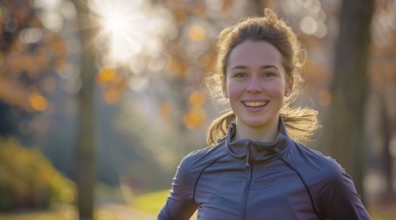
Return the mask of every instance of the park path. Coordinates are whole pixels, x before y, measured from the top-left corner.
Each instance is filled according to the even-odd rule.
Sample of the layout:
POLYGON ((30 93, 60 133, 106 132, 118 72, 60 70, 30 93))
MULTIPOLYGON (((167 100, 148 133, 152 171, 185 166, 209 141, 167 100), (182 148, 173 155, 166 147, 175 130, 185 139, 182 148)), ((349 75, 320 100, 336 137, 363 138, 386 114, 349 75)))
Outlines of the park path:
MULTIPOLYGON (((78 220, 78 214, 75 207, 68 205, 61 205, 51 210, 39 211, 28 211, 16 212, 12 213, 0 214, 0 220, 78 220)), ((157 215, 148 213, 131 208, 124 204, 116 203, 106 203, 108 204, 103 204, 96 208, 95 215, 97 220, 157 220, 157 215)))
POLYGON ((157 220, 157 216, 153 214, 147 213, 140 211, 132 209, 131 208, 124 205, 118 204, 111 204, 107 205, 104 205, 104 206, 100 208, 101 216, 104 217, 104 215, 108 215, 110 217, 107 219, 118 220, 157 220))

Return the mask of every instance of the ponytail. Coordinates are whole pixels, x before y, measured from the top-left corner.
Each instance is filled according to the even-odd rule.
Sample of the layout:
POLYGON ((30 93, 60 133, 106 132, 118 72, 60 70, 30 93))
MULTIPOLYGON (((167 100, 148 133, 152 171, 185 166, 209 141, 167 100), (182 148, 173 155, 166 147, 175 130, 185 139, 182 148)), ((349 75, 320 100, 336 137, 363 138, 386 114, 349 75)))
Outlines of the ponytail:
POLYGON ((284 108, 280 111, 280 115, 283 120, 289 137, 297 142, 303 143, 307 143, 310 139, 313 136, 320 126, 317 117, 318 111, 310 108, 304 107, 306 108, 294 107, 284 106, 284 108))
POLYGON ((209 146, 210 146, 214 145, 218 143, 218 139, 225 136, 227 133, 228 126, 229 126, 231 122, 235 121, 236 117, 233 111, 230 110, 225 113, 216 119, 212 121, 211 125, 209 127, 207 134, 207 140, 206 140, 209 146))

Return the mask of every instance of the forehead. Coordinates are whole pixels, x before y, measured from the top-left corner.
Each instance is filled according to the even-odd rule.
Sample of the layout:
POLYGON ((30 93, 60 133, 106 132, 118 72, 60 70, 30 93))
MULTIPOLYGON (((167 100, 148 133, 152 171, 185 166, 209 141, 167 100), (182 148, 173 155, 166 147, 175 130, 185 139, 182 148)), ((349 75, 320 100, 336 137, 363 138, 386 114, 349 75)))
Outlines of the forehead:
POLYGON ((248 68, 256 68, 265 65, 272 65, 276 66, 281 69, 282 65, 282 57, 278 49, 271 44, 265 41, 246 41, 239 44, 231 51, 228 62, 227 69, 231 68, 234 66, 245 66, 248 68))

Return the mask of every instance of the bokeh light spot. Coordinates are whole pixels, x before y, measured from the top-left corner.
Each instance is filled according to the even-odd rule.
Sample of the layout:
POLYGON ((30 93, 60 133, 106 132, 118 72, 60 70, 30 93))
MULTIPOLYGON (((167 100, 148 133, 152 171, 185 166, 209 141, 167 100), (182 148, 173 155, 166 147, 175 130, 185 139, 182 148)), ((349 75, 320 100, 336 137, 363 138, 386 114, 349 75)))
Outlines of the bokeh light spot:
POLYGON ((202 93, 198 91, 194 91, 190 96, 188 101, 189 101, 190 104, 195 107, 199 107, 202 106, 205 102, 205 97, 202 93))
POLYGON ((198 107, 194 107, 196 108, 192 108, 188 113, 184 115, 183 120, 183 122, 186 128, 190 129, 194 129, 199 127, 199 126, 203 124, 207 117, 207 113, 206 113, 205 109, 198 107))
POLYGON ((99 72, 97 76, 98 81, 101 83, 103 83, 111 81, 115 79, 117 75, 117 71, 115 69, 108 67, 103 67, 99 72))
POLYGON ((317 23, 315 19, 309 16, 307 16, 303 18, 300 23, 300 27, 303 32, 309 35, 311 35, 315 33, 317 29, 317 23))
POLYGON ((37 111, 41 111, 45 109, 47 106, 47 101, 43 96, 36 92, 33 92, 29 97, 29 102, 32 108, 37 111))
POLYGON ((40 29, 36 28, 26 28, 22 30, 20 35, 20 39, 22 43, 29 44, 36 43, 41 39, 42 35, 40 29))
POLYGON ((192 26, 191 26, 188 32, 188 35, 191 40, 196 41, 203 41, 206 37, 206 32, 205 28, 199 25, 194 25, 192 26))
POLYGON ((319 104, 324 107, 326 107, 330 105, 332 101, 332 96, 330 92, 326 90, 321 90, 319 93, 319 104))

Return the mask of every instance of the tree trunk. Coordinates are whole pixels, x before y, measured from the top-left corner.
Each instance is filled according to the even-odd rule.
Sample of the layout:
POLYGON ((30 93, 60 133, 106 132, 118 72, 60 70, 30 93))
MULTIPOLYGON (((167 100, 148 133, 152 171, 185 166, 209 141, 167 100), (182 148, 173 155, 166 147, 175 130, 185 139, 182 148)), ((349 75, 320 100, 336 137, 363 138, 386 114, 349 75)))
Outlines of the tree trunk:
MULTIPOLYGON (((379 106, 380 110, 380 127, 376 129, 378 129, 381 136, 382 142, 381 140, 382 145, 381 147, 382 151, 381 153, 382 167, 384 174, 386 186, 385 187, 384 193, 382 196, 382 200, 386 202, 394 200, 396 195, 393 185, 393 176, 394 170, 393 163, 392 148, 391 144, 392 140, 392 136, 395 131, 395 117, 392 116, 391 109, 387 105, 393 101, 387 100, 389 96, 386 95, 386 93, 391 94, 391 92, 387 89, 383 89, 382 92, 381 97, 379 97, 380 102, 379 106)), ((383 85, 386 86, 395 86, 391 84, 392 85, 383 85)), ((392 80, 391 78, 387 80, 392 80)))
POLYGON ((95 140, 95 122, 94 118, 95 114, 94 103, 94 96, 95 76, 96 70, 94 64, 94 55, 92 45, 89 43, 92 42, 94 30, 89 27, 93 27, 88 15, 89 15, 89 9, 87 1, 74 1, 77 10, 80 29, 79 28, 81 47, 81 63, 80 72, 82 83, 83 84, 79 94, 80 109, 79 134, 78 145, 76 149, 76 177, 78 193, 77 203, 80 220, 93 220, 94 202, 94 190, 96 173, 95 140))
POLYGON ((363 187, 364 160, 366 144, 364 131, 364 115, 366 103, 367 83, 368 85, 367 68, 370 40, 370 25, 373 12, 374 0, 344 0, 341 5, 339 27, 339 35, 336 46, 334 73, 334 78, 331 90, 333 97, 328 123, 326 125, 328 128, 327 132, 326 145, 329 152, 346 170, 353 178, 358 191, 364 202, 363 187))

